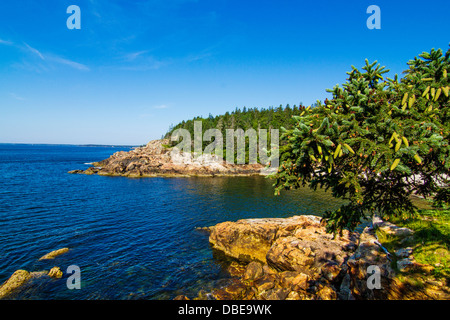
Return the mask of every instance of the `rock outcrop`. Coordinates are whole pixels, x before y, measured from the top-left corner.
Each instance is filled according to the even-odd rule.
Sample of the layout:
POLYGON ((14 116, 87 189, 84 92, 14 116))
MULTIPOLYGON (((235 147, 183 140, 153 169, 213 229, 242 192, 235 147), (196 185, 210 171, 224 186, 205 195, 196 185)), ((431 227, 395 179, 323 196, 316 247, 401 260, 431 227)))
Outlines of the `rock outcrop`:
POLYGON ((264 174, 264 166, 260 164, 230 164, 215 156, 209 155, 202 155, 198 157, 194 157, 192 153, 174 152, 173 148, 167 147, 169 140, 155 140, 150 142, 145 146, 135 148, 127 152, 123 151, 117 152, 108 158, 99 162, 94 162, 92 167, 85 170, 73 170, 68 172, 75 174, 93 174, 113 176, 140 177, 171 176, 210 176, 233 175, 255 175, 264 174))
MULTIPOLYGON (((376 217, 372 224, 367 223, 361 227, 359 232, 344 231, 342 235, 329 235, 318 216, 295 216, 290 218, 280 219, 245 219, 234 222, 224 222, 208 228, 210 232, 209 240, 213 249, 221 251, 227 256, 234 258, 228 268, 231 277, 229 284, 213 290, 208 297, 221 300, 240 299, 285 300, 314 299, 325 300, 424 299, 450 299, 449 288, 441 286, 440 290, 434 285, 428 285, 437 282, 424 278, 425 285, 418 289, 402 282, 398 276, 406 268, 413 266, 420 269, 420 273, 429 272, 426 266, 416 263, 413 258, 411 248, 398 249, 393 257, 379 242, 376 233, 377 228, 401 237, 410 237, 414 234, 411 229, 397 227, 376 217)), ((197 299, 205 298, 200 295, 197 299)))
MULTIPOLYGON (((241 262, 250 262, 242 275, 242 284, 248 285, 252 298, 261 299, 336 299, 341 292, 346 290, 340 287, 348 270, 347 262, 354 254, 358 246, 359 234, 346 231, 341 235, 334 236, 326 232, 325 227, 321 222, 321 218, 316 216, 295 216, 290 218, 256 219, 245 219, 234 222, 223 222, 211 228, 209 240, 213 248, 219 250, 241 262)), ((216 290, 213 296, 220 299, 229 296, 232 289, 228 288, 221 290, 216 290)), ((347 281, 347 292, 351 283, 347 281)))

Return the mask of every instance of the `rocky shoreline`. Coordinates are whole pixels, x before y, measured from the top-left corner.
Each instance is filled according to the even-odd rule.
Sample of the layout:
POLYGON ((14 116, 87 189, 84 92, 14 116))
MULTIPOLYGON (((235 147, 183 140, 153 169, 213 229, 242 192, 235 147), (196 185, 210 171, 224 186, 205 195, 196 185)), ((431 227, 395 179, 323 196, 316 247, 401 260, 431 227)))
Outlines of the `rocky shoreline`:
MULTIPOLYGON (((431 266, 419 264, 414 259, 411 248, 400 248, 394 253, 389 253, 378 241, 375 230, 379 229, 389 234, 405 238, 413 236, 413 230, 401 228, 377 218, 371 223, 366 223, 356 232, 345 231, 340 235, 333 236, 327 233, 321 219, 315 216, 295 216, 290 218, 258 219, 246 219, 233 222, 224 222, 208 228, 210 243, 213 249, 221 252, 232 259, 227 269, 231 276, 227 284, 208 293, 201 292, 193 299, 240 300, 380 300, 433 299, 446 300, 450 299, 450 288, 429 278, 420 288, 413 288, 399 280, 398 275, 413 270, 429 276, 432 270, 431 266), (372 277, 374 269, 379 275, 379 283, 372 277)), ((176 297, 177 300, 190 298, 182 295, 176 297)))
MULTIPOLYGON (((390 253, 377 240, 376 230, 381 230, 386 233, 406 240, 410 237, 414 237, 414 232, 407 228, 400 228, 395 225, 377 218, 362 225, 358 231, 353 232, 345 231, 339 236, 326 233, 325 227, 318 216, 294 216, 289 218, 244 219, 233 222, 223 222, 211 227, 201 228, 209 232, 209 241, 213 250, 225 256, 228 262, 227 269, 230 276, 222 285, 209 292, 200 291, 194 300, 379 300, 450 300, 450 289, 447 284, 433 278, 432 273, 433 267, 415 262, 412 248, 404 247, 390 253), (418 286, 412 286, 400 280, 399 275, 407 275, 411 271, 419 273, 423 282, 418 286), (374 269, 379 275, 379 283, 372 277, 374 269)), ((0 299, 7 299, 18 290, 31 286, 39 286, 39 282, 62 278, 63 273, 59 267, 55 266, 48 271, 31 272, 24 270, 17 270, 0 287, 0 299)), ((38 260, 50 260, 69 251, 69 248, 61 248, 43 256, 38 260)), ((190 300, 188 296, 180 295, 174 300, 190 300)))
POLYGON ((186 153, 172 154, 173 148, 168 147, 169 141, 168 139, 150 141, 146 146, 135 148, 127 152, 123 151, 117 152, 112 155, 108 158, 99 162, 92 163, 93 166, 85 170, 73 170, 68 172, 72 174, 85 174, 90 175, 95 174, 107 176, 123 176, 132 178, 147 177, 185 177, 196 176, 200 177, 223 176, 238 176, 265 175, 264 166, 260 164, 230 164, 216 157, 203 155, 195 159, 190 153, 186 153))

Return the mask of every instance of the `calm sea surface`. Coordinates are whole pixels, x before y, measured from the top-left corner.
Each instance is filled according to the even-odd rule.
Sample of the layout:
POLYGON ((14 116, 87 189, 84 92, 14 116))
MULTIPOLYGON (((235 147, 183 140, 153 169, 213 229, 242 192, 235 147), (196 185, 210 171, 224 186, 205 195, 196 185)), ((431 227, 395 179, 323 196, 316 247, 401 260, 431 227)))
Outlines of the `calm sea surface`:
POLYGON ((24 145, 0 144, 0 284, 7 280, 15 270, 43 271, 58 265, 65 274, 62 279, 51 279, 36 281, 11 298, 20 299, 172 299, 180 293, 193 297, 200 290, 209 291, 219 280, 228 277, 223 269, 224 261, 211 250, 206 233, 195 228, 246 218, 279 217, 307 214, 320 215, 326 210, 334 209, 341 203, 321 191, 313 192, 308 189, 297 190, 274 196, 271 181, 261 177, 171 178, 148 178, 136 179, 68 174, 68 170, 88 168, 87 163, 104 159, 117 151, 131 149, 122 147, 98 147, 51 145, 24 145), (81 271, 81 290, 69 290, 66 285, 67 277, 66 270, 69 265, 78 265, 81 271), (53 260, 37 261, 42 255, 63 247, 70 247, 70 251, 53 260))

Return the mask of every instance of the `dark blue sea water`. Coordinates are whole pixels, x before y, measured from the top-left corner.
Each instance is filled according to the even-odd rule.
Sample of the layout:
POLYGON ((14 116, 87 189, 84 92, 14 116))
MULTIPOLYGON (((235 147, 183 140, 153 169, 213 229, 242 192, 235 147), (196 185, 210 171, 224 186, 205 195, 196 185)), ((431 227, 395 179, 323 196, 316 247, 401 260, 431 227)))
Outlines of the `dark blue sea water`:
POLYGON ((67 174, 68 170, 88 168, 87 163, 104 159, 117 151, 131 149, 122 147, 89 147, 85 146, 0 144, 0 285, 18 269, 33 271, 47 270, 58 265, 65 274, 68 265, 78 265, 81 271, 81 290, 69 290, 66 285, 67 273, 61 279, 36 282, 11 297, 17 299, 172 299, 180 293, 193 297, 200 290, 209 291, 219 280, 228 277, 223 268, 224 261, 211 250, 206 233, 196 230, 196 227, 209 226, 220 222, 245 218, 284 217, 305 214, 320 214, 339 205, 339 201, 320 191, 312 192, 308 189, 290 191, 277 197, 273 195, 272 182, 262 177, 166 178, 147 178, 137 179, 67 174), (71 250, 53 260, 38 261, 45 253, 67 246, 71 250))

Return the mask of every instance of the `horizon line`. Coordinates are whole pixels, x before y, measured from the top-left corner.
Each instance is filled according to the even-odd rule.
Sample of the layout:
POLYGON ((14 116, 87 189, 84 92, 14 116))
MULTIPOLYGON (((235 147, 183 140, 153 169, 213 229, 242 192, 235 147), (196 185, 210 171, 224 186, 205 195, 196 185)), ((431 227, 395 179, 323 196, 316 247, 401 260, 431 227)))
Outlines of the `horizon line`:
POLYGON ((0 142, 1 145, 7 144, 18 145, 16 144, 25 145, 43 145, 64 146, 93 146, 114 147, 138 147, 142 145, 142 144, 137 145, 133 144, 105 144, 85 143, 83 144, 81 143, 40 143, 20 142, 0 142))

